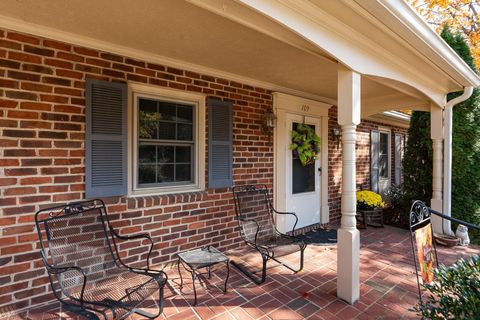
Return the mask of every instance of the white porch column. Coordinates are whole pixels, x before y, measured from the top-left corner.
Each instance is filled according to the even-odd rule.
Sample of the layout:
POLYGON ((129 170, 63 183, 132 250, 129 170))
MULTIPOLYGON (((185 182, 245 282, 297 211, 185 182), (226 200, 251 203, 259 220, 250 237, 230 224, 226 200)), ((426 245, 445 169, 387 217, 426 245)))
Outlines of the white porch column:
POLYGON ((360 246, 360 234, 356 227, 356 154, 355 150, 356 134, 356 127, 360 122, 360 89, 361 79, 359 74, 348 69, 342 65, 338 65, 338 122, 342 129, 342 173, 341 226, 338 231, 337 272, 337 293, 338 297, 352 304, 359 299, 360 289, 360 272, 359 268, 360 246))
MULTIPOLYGON (((443 209, 443 111, 441 108, 431 105, 430 109, 431 135, 433 151, 432 189, 431 208, 442 213, 443 209)), ((442 234, 442 220, 439 216, 432 215, 432 224, 434 233, 438 234, 442 234)))

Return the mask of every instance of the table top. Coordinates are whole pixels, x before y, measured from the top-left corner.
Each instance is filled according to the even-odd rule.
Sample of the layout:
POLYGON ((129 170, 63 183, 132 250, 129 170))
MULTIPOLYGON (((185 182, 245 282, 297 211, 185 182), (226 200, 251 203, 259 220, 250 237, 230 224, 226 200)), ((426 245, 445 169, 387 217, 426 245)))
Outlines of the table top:
POLYGON ((185 263, 194 269, 210 266, 222 262, 228 262, 229 258, 217 249, 211 246, 204 247, 195 249, 183 252, 178 254, 179 259, 180 259, 185 263))

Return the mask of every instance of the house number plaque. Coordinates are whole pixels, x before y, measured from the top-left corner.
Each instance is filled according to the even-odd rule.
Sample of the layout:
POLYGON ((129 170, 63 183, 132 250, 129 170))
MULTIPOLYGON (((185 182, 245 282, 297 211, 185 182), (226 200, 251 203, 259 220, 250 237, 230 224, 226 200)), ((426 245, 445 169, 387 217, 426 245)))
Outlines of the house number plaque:
POLYGON ((308 112, 310 107, 308 106, 310 105, 302 105, 301 107, 301 111, 306 112, 308 112))

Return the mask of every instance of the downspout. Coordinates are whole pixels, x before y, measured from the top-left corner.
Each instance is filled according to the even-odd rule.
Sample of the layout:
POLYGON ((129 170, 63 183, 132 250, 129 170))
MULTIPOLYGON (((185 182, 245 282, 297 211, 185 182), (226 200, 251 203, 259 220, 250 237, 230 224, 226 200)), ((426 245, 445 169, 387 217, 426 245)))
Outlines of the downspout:
MULTIPOLYGON (((444 158, 444 179, 443 202, 443 213, 448 216, 451 216, 451 209, 452 173, 452 135, 453 113, 453 107, 458 104, 470 98, 473 92, 473 86, 469 86, 464 88, 463 94, 447 102, 444 109, 445 111, 445 117, 444 121, 445 125, 444 158)), ((442 224, 443 234, 453 235, 450 221, 444 219, 442 224)))

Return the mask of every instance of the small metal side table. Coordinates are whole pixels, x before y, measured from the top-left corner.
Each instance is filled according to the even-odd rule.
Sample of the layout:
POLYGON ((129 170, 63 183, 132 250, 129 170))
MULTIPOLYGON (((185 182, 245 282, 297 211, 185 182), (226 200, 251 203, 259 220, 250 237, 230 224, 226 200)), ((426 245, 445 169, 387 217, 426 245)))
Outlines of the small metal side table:
POLYGON ((227 275, 225 280, 223 293, 227 293, 227 284, 229 276, 229 258, 217 249, 211 246, 208 246, 183 252, 178 254, 178 270, 181 281, 180 288, 183 288, 183 278, 179 268, 181 263, 186 270, 191 273, 193 289, 195 298, 194 305, 197 305, 197 296, 195 286, 195 280, 201 273, 197 271, 205 267, 208 271, 208 278, 211 277, 212 266, 219 264, 225 264, 227 271, 227 275))

